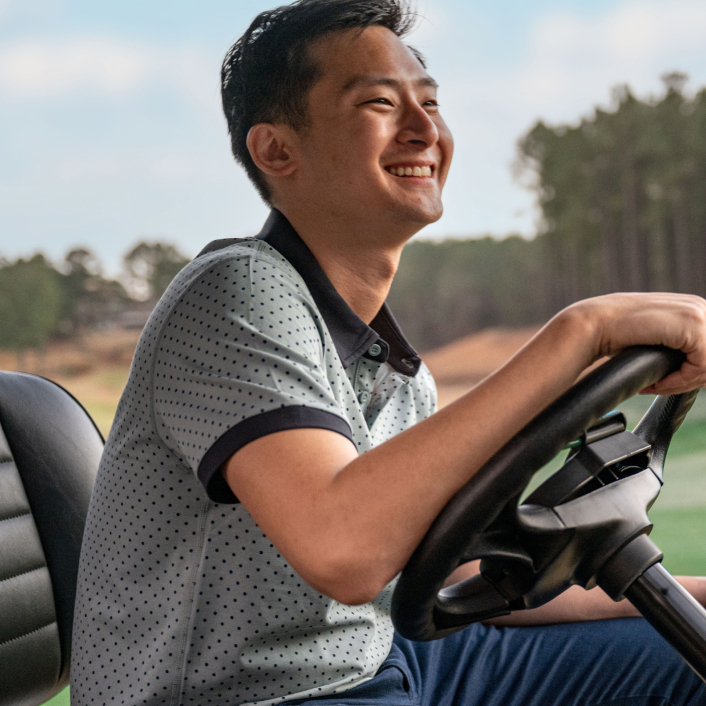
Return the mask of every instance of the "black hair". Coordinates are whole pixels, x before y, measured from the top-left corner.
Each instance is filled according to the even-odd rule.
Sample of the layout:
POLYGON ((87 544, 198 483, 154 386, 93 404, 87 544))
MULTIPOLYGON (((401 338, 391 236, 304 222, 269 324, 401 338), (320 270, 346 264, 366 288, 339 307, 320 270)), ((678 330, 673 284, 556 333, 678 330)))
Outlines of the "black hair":
MULTIPOLYGON (((408 0, 298 0, 292 4, 261 13, 253 21, 248 29, 227 52, 222 67, 221 76, 223 109, 227 120, 234 157, 244 168, 264 200, 269 203, 271 195, 264 175, 251 158, 246 143, 249 128, 260 122, 280 122, 300 131, 307 126, 307 95, 322 71, 309 57, 307 48, 315 40, 330 32, 374 26, 384 26, 401 38, 412 29, 416 19, 408 0)), ((412 49, 423 66, 424 60, 420 53, 412 49)))

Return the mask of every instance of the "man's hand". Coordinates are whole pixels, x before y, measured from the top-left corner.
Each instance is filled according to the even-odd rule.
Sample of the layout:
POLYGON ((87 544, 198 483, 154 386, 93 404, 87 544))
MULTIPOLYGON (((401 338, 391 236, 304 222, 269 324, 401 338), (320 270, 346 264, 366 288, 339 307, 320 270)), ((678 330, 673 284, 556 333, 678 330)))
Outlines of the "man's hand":
POLYGON ((608 295, 582 301, 571 306, 567 311, 574 311, 594 322, 597 334, 595 340, 597 347, 594 352, 595 359, 609 355, 629 346, 644 344, 659 344, 683 351, 688 357, 682 368, 642 392, 654 394, 677 394, 706 386, 706 301, 700 297, 691 295, 666 293, 621 293, 608 295))
POLYGON ((688 357, 681 369, 649 389, 659 393, 685 392, 706 384, 706 302, 699 297, 674 294, 615 294, 580 302, 559 313, 535 337, 504 366, 457 401, 422 422, 360 456, 349 441, 333 432, 313 429, 283 431, 260 438, 239 450, 222 469, 228 484, 275 546, 309 584, 343 603, 361 603, 371 600, 403 567, 446 502, 511 437, 570 386, 585 369, 602 356, 636 344, 661 344, 682 350, 688 357))

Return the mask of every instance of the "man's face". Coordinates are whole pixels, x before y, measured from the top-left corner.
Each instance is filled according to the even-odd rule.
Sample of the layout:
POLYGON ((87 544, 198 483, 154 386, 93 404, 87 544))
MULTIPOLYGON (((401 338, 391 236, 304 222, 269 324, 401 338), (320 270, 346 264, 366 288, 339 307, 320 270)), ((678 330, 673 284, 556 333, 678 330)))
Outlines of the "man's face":
POLYGON ((452 136, 440 115, 436 97, 436 85, 413 54, 394 33, 385 28, 376 26, 364 30, 335 33, 322 38, 311 47, 311 56, 323 72, 308 95, 309 126, 302 132, 297 178, 304 194, 314 194, 317 202, 336 218, 361 222, 374 221, 413 230, 437 220, 442 214, 441 191, 447 175, 453 148, 452 136))

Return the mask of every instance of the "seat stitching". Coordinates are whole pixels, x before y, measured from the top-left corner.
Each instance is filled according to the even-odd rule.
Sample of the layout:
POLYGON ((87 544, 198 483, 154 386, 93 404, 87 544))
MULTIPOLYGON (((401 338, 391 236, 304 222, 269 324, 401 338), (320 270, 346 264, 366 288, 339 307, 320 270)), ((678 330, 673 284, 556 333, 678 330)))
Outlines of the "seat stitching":
POLYGON ((31 516, 32 515, 31 511, 27 511, 19 514, 0 519, 0 522, 3 522, 15 519, 29 515, 31 516))
POLYGON ((58 624, 56 620, 54 620, 40 627, 23 634, 0 643, 0 648, 15 641, 20 640, 24 638, 42 630, 52 625, 58 624))
POLYGON ((27 574, 41 570, 47 568, 46 562, 40 566, 33 569, 26 570, 14 575, 0 580, 0 584, 6 581, 8 581, 27 574))

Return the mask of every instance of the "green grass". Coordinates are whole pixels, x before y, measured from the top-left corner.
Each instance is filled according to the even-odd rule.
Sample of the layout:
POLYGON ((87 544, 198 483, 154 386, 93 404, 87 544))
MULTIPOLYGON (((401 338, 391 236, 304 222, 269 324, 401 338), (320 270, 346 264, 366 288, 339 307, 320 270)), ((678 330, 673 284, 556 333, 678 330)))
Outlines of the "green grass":
POLYGON ((92 400, 85 405, 89 413, 105 437, 107 438, 115 413, 115 405, 109 402, 92 400))
POLYGON ((106 387, 117 388, 122 390, 126 384, 128 379, 129 371, 127 368, 116 368, 104 371, 100 376, 100 381, 102 385, 106 387))
POLYGON ((70 700, 69 687, 66 687, 49 701, 45 702, 44 706, 70 706, 70 700))
POLYGON ((686 420, 674 436, 670 447, 668 459, 671 459, 688 454, 701 454, 706 453, 706 420, 695 419, 697 420, 686 420))
POLYGON ((650 537, 664 553, 663 565, 673 574, 678 575, 706 575, 706 514, 703 507, 679 509, 658 510, 656 506, 650 513, 650 518, 655 526, 650 537))
POLYGON ((704 393, 702 392, 688 418, 674 436, 665 464, 663 489, 649 514, 654 526, 651 537, 664 553, 664 565, 672 574, 706 575, 706 416, 704 412, 704 393))

